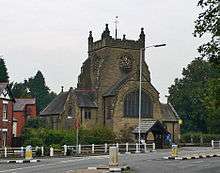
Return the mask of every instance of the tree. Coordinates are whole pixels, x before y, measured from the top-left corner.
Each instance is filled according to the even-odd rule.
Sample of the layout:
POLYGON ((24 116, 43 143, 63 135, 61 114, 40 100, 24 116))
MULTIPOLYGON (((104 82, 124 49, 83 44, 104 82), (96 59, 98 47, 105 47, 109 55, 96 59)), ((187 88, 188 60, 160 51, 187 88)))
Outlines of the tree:
POLYGON ((0 58, 0 82, 9 82, 9 78, 6 65, 5 66, 5 62, 3 58, 0 58))
POLYGON ((219 66, 220 62, 220 26, 220 20, 219 13, 220 9, 219 0, 199 0, 198 5, 200 7, 203 9, 203 12, 199 14, 198 18, 195 22, 195 27, 194 36, 197 37, 201 37, 205 35, 206 34, 211 34, 211 40, 207 43, 200 46, 198 50, 202 57, 206 57, 210 60, 209 61, 219 66))
POLYGON ((208 111, 204 99, 206 96, 208 84, 209 79, 216 74, 212 67, 210 63, 206 61, 201 58, 197 58, 188 65, 186 69, 184 68, 182 73, 183 77, 182 79, 175 79, 175 83, 169 88, 169 92, 170 96, 168 98, 169 102, 171 102, 179 114, 184 123, 182 128, 183 132, 193 131, 198 132, 207 132, 207 115, 208 111))
POLYGON ((15 82, 17 83, 10 83, 10 86, 14 97, 17 98, 31 98, 31 95, 26 85, 24 84, 26 83, 19 83, 15 82))
POLYGON ((49 86, 48 88, 46 85, 45 80, 43 74, 39 70, 35 76, 28 79, 25 84, 28 88, 30 90, 31 96, 36 98, 37 105, 38 111, 40 111, 44 109, 52 100, 53 99, 55 98, 56 94, 54 92, 50 92, 49 86))
POLYGON ((209 132, 218 133, 220 133, 220 127, 219 129, 220 119, 220 64, 220 20, 219 13, 220 9, 219 0, 199 0, 198 5, 200 7, 204 10, 199 15, 198 19, 194 22, 196 23, 195 27, 194 36, 198 37, 202 37, 206 34, 211 34, 211 39, 208 43, 201 45, 198 49, 199 54, 200 52, 201 57, 207 58, 211 64, 212 68, 214 68, 215 72, 215 75, 210 78, 208 82, 207 91, 206 96, 204 100, 206 107, 208 111, 208 128, 209 132))

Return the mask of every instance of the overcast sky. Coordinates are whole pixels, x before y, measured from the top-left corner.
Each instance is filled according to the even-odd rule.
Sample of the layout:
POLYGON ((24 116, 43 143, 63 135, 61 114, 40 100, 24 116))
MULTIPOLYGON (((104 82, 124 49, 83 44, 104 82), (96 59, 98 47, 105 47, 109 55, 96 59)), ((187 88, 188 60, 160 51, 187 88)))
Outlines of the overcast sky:
POLYGON ((114 19, 116 15, 119 16, 119 37, 125 34, 127 39, 138 39, 141 27, 145 27, 146 41, 146 45, 157 43, 167 43, 167 47, 150 49, 146 50, 146 62, 148 63, 151 73, 152 83, 160 93, 161 101, 166 102, 165 96, 168 92, 168 87, 173 83, 174 79, 181 76, 182 68, 192 61, 198 54, 196 50, 202 39, 194 38, 192 34, 194 27, 194 21, 197 17, 199 12, 197 5, 197 0, 107 0, 23 0, 0 0, 0 54, 4 55, 7 65, 11 81, 20 82, 27 78, 36 74, 37 70, 41 70, 46 78, 47 85, 55 92, 60 92, 62 84, 66 90, 71 86, 76 87, 78 77, 82 63, 87 57, 87 41, 89 29, 93 31, 94 40, 100 39, 101 34, 104 29, 106 23, 108 23, 113 36, 114 34, 114 19))

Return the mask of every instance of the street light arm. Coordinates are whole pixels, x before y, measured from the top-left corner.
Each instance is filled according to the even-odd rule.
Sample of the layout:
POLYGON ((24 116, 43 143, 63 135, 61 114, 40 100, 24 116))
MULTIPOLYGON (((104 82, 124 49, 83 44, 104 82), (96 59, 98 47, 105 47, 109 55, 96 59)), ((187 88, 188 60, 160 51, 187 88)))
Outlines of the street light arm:
POLYGON ((167 45, 165 44, 154 44, 156 45, 152 45, 142 48, 140 49, 143 50, 153 47, 162 47, 167 45))

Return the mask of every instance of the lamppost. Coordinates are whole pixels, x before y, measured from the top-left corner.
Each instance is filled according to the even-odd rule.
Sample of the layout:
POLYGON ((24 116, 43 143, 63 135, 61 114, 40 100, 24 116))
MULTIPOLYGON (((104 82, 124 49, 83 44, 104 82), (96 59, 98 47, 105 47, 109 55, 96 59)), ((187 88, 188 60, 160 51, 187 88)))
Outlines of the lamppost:
POLYGON ((139 145, 138 149, 139 147, 139 153, 141 150, 140 151, 141 147, 140 149, 141 145, 141 109, 142 93, 142 61, 144 58, 145 53, 144 51, 149 48, 153 47, 157 48, 158 47, 162 47, 167 45, 165 44, 154 44, 156 45, 151 45, 140 49, 140 68, 139 73, 140 71, 139 76, 139 124, 138 133, 139 137, 138 141, 139 145))

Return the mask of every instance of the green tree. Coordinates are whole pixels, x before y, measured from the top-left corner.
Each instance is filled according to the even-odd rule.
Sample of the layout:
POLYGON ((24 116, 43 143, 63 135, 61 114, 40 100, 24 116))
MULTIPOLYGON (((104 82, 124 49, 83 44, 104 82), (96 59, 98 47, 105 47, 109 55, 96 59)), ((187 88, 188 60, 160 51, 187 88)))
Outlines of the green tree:
POLYGON ((219 0, 199 0, 198 5, 200 7, 203 9, 203 12, 199 14, 198 18, 195 22, 195 27, 194 36, 198 37, 202 37, 206 34, 210 34, 211 38, 209 42, 200 46, 198 49, 199 54, 200 53, 201 57, 207 58, 211 64, 212 68, 214 68, 215 74, 212 78, 209 79, 208 83, 206 96, 204 100, 206 107, 208 111, 208 128, 209 132, 216 133, 220 133, 220 127, 219 129, 220 119, 220 94, 219 96, 220 90, 220 17, 219 13, 220 9, 219 0))
POLYGON ((9 78, 7 68, 5 64, 5 62, 3 58, 0 58, 0 82, 9 82, 9 78))
POLYGON ((19 83, 15 82, 17 83, 12 83, 10 84, 12 92, 15 98, 30 98, 31 96, 31 95, 26 85, 24 84, 26 83, 19 83))
POLYGON ((200 46, 198 50, 202 57, 205 57, 209 59, 209 61, 215 64, 219 65, 220 63, 220 43, 219 45, 220 39, 220 20, 219 13, 220 9, 219 0, 199 0, 198 5, 200 7, 203 9, 203 12, 199 14, 198 18, 195 22, 195 27, 194 36, 197 37, 201 37, 205 35, 206 34, 211 34, 211 40, 207 43, 200 46))
POLYGON ((188 65, 186 69, 184 68, 182 73, 183 77, 182 79, 175 79, 175 83, 169 88, 169 92, 170 96, 168 98, 169 102, 171 102, 176 109, 182 119, 184 123, 182 128, 183 132, 193 131, 200 132, 207 132, 207 113, 208 111, 204 99, 206 96, 208 84, 209 79, 216 74, 215 73, 210 63, 206 61, 201 58, 197 58, 188 65))
POLYGON ((49 86, 48 88, 46 85, 45 80, 43 75, 39 70, 35 76, 28 79, 25 84, 28 88, 30 90, 31 96, 36 98, 37 105, 38 111, 40 111, 44 109, 52 100, 57 95, 53 92, 50 92, 49 86))

